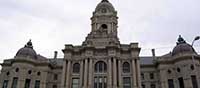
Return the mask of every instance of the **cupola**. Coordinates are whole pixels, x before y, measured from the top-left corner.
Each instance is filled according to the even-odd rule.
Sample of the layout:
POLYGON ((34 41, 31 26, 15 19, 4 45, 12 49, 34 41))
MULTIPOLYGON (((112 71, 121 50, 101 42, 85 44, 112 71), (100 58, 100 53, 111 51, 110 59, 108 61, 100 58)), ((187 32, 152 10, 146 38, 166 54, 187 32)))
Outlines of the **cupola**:
POLYGON ((16 52, 16 57, 24 57, 27 58, 25 57, 33 59, 37 59, 37 54, 33 48, 31 40, 27 42, 27 43, 23 48, 19 49, 17 53, 16 52))
POLYGON ((196 54, 196 53, 193 47, 184 40, 181 36, 180 34, 177 42, 177 44, 174 48, 172 52, 172 56, 180 54, 184 54, 187 53, 192 54, 196 54))

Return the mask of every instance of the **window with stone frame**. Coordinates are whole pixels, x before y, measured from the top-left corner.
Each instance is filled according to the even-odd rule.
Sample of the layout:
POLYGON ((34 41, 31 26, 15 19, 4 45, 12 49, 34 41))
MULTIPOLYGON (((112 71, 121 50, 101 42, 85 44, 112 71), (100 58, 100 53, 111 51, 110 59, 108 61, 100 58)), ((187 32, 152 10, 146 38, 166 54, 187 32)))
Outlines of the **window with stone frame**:
POLYGON ((156 88, 156 85, 155 84, 151 84, 150 87, 152 88, 156 88))
POLYGON ((102 61, 98 61, 95 65, 95 73, 105 73, 107 71, 107 67, 106 63, 102 61))
POLYGON ((144 80, 145 79, 144 74, 145 73, 141 73, 141 79, 144 80))
POLYGON ((178 78, 179 83, 179 87, 181 88, 185 88, 184 83, 183 77, 179 77, 181 78, 178 78))
POLYGON ((142 88, 146 88, 145 84, 142 84, 142 88))
POLYGON ((4 80, 2 87, 3 88, 7 88, 8 87, 8 83, 9 81, 8 80, 4 80))
POLYGON ((26 79, 25 82, 24 88, 30 88, 31 79, 30 81, 30 79, 26 79))
POLYGON ((13 80, 11 88, 17 88, 18 78, 19 77, 14 77, 13 80))
POLYGON ((106 76, 95 76, 94 79, 94 88, 107 88, 107 80, 106 76))
POLYGON ((123 72, 124 73, 130 73, 130 64, 128 62, 124 62, 122 66, 123 66, 123 70, 122 68, 123 72))
POLYGON ((52 88, 57 88, 57 85, 55 83, 52 88))
POLYGON ((72 88, 79 88, 79 78, 72 78, 72 88))
POLYGON ((174 83, 173 79, 168 79, 168 87, 170 88, 174 88, 174 83))
POLYGON ((73 66, 73 73, 80 73, 80 64, 79 63, 75 63, 73 66))
POLYGON ((123 77, 123 88, 131 88, 131 78, 129 77, 123 77))
POLYGON ((54 80, 56 80, 58 79, 58 74, 54 74, 54 78, 53 76, 54 80))
POLYGON ((150 79, 154 79, 154 73, 150 73, 149 75, 150 79))
POLYGON ((107 88, 107 67, 106 63, 102 61, 98 61, 95 65, 94 71, 95 69, 94 80, 94 86, 93 84, 94 88, 107 88))
POLYGON ((40 88, 40 80, 36 80, 35 83, 35 88, 40 88))
POLYGON ((198 88, 198 86, 197 79, 195 75, 192 75, 191 78, 192 83, 193 87, 194 88, 198 88))

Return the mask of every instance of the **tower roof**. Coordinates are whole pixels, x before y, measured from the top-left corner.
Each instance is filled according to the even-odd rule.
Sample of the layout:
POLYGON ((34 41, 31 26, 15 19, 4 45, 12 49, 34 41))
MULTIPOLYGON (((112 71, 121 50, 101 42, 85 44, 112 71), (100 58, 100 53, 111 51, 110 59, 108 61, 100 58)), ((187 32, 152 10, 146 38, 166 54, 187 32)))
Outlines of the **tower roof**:
POLYGON ((184 40, 181 36, 180 34, 179 37, 177 41, 177 44, 174 48, 172 52, 172 55, 176 55, 186 53, 196 53, 193 47, 184 40))
POLYGON ((106 12, 104 13, 108 12, 112 12, 111 13, 115 12, 115 9, 111 3, 107 0, 103 0, 96 6, 95 10, 95 14, 97 12, 101 12, 99 13, 103 12, 103 14, 105 10, 106 12))
POLYGON ((25 46, 23 48, 19 49, 16 55, 18 58, 18 56, 21 57, 29 57, 33 59, 37 59, 37 55, 34 49, 33 48, 31 40, 29 40, 25 46))
POLYGON ((107 0, 103 0, 100 2, 110 2, 107 0))

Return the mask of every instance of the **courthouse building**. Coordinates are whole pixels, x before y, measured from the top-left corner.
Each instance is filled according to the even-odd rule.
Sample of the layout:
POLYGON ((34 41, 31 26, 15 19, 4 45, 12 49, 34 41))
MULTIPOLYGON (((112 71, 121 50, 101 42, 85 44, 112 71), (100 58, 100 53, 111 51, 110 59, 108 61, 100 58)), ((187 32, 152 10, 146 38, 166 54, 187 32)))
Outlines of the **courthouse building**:
POLYGON ((139 56, 140 51, 142 47, 138 47, 138 43, 121 44, 118 38, 118 21, 117 12, 113 6, 110 2, 106 0, 102 0, 96 7, 91 18, 91 32, 87 36, 81 45, 75 46, 71 44, 66 44, 63 50, 64 56, 63 58, 57 58, 57 52, 55 52, 55 56, 52 58, 47 58, 39 54, 35 51, 31 41, 28 42, 25 46, 18 50, 14 58, 9 59, 5 59, 3 63, 1 63, 2 68, 0 76, 0 87, 3 88, 200 88, 200 55, 197 54, 192 46, 185 41, 180 35, 176 46, 172 50, 172 52, 162 56, 155 56, 154 50, 152 50, 152 56, 146 57, 139 56))

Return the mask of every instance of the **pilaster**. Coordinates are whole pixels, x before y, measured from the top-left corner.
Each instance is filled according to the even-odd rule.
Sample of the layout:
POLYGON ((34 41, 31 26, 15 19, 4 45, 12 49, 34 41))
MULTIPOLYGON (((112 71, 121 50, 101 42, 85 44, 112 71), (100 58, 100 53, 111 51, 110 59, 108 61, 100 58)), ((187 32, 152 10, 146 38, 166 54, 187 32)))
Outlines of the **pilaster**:
POLYGON ((87 81, 88 76, 87 78, 88 74, 88 59, 85 59, 85 63, 84 66, 85 64, 84 68, 85 66, 84 77, 84 88, 87 88, 87 83, 88 79, 87 81))
POLYGON ((118 60, 118 74, 119 80, 118 78, 119 84, 119 88, 120 88, 124 87, 122 85, 122 78, 121 73, 122 75, 121 68, 121 60, 118 60))
POLYGON ((66 78, 65 80, 66 76, 66 59, 62 60, 65 61, 63 63, 62 76, 61 84, 61 88, 65 88, 66 84, 65 86, 66 82, 66 78))
POLYGON ((93 74, 93 67, 92 63, 93 65, 92 61, 93 62, 91 58, 89 61, 89 81, 88 85, 89 83, 88 88, 92 88, 92 84, 93 74))
POLYGON ((113 88, 117 88, 117 71, 116 66, 117 68, 116 63, 116 58, 113 58, 113 88))
POLYGON ((71 68, 71 61, 68 60, 67 69, 66 84, 66 87, 69 88, 70 88, 70 80, 71 68))
POLYGON ((137 75, 136 71, 136 67, 137 67, 135 64, 135 59, 132 59, 132 74, 133 84, 133 88, 137 88, 137 82, 136 77, 137 79, 136 73, 137 75))
POLYGON ((112 88, 112 65, 111 58, 109 58, 108 63, 108 69, 109 67, 108 72, 108 88, 112 88))

